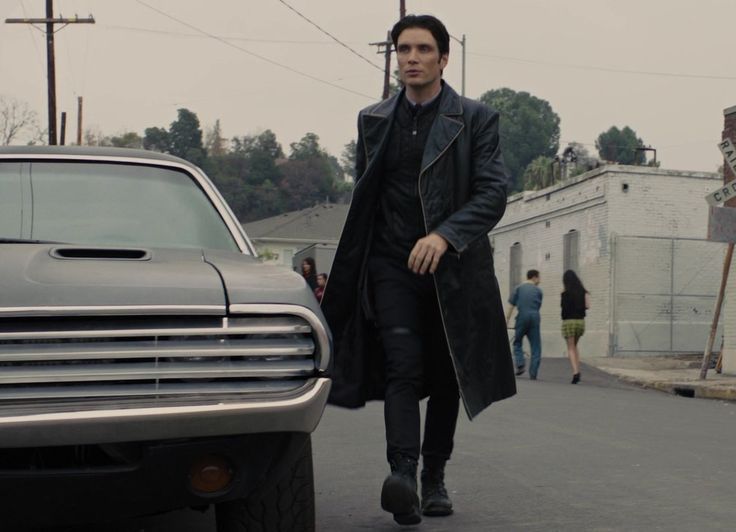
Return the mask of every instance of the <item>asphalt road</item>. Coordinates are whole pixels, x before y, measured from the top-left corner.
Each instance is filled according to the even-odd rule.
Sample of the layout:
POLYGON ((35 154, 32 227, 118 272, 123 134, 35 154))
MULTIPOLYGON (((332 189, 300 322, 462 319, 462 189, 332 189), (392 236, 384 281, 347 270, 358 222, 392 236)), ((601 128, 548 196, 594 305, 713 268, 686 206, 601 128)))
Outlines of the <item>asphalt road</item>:
MULTIPOLYGON (((736 404, 686 398, 626 386, 586 366, 581 385, 569 385, 569 365, 563 359, 545 359, 537 382, 520 377, 518 396, 494 405, 471 423, 462 416, 457 430, 455 454, 447 469, 447 485, 455 504, 455 515, 445 518, 425 518, 415 531, 675 531, 734 530, 736 513, 733 494, 736 488, 736 404)), ((379 506, 380 487, 386 472, 381 402, 355 412, 329 407, 313 437, 317 499, 317 527, 320 532, 393 531, 400 529, 379 506)), ((201 513, 188 511, 120 527, 120 531, 214 531, 213 512, 201 513)))

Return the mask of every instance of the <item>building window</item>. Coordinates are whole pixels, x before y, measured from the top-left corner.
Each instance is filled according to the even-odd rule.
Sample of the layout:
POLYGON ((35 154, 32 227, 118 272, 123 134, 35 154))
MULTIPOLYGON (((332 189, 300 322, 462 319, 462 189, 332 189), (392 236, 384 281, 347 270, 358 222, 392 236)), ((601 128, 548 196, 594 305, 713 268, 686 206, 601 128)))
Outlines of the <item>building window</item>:
POLYGON ((579 240, 579 232, 575 229, 571 230, 563 236, 563 271, 572 270, 578 272, 579 240))
POLYGON ((513 291, 515 287, 519 285, 522 281, 521 268, 522 270, 522 248, 521 243, 515 242, 510 249, 510 266, 509 273, 510 271, 509 287, 510 291, 513 291))

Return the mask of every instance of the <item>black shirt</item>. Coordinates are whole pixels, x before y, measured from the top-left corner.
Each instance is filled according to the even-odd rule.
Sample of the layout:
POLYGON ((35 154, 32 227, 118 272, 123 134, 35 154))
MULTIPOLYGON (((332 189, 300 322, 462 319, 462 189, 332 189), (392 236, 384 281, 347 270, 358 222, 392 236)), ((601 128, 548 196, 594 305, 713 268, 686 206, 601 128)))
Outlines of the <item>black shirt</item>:
POLYGON ((374 228, 372 252, 377 255, 393 257, 405 261, 417 240, 427 235, 419 192, 419 176, 424 149, 433 123, 436 117, 440 99, 439 95, 427 104, 414 106, 405 97, 399 102, 391 129, 383 161, 381 190, 374 228))
POLYGON ((578 294, 563 292, 561 295, 562 319, 584 319, 586 315, 585 298, 585 292, 578 294))

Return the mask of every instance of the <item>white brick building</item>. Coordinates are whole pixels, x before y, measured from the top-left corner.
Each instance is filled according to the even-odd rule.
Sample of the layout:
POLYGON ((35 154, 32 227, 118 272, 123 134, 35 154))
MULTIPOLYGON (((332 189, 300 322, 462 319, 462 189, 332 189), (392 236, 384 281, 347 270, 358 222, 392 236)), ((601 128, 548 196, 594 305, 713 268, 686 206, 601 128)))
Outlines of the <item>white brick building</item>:
POLYGON ((704 196, 718 185, 718 174, 674 171, 632 166, 606 166, 539 191, 526 191, 510 198, 505 216, 491 234, 496 270, 503 298, 507 299, 513 285, 523 280, 528 269, 540 270, 545 298, 542 308, 543 356, 565 356, 565 346, 560 334, 560 299, 562 272, 569 267, 577 272, 591 293, 592 305, 586 321, 586 333, 580 344, 582 356, 662 354, 702 351, 705 345, 722 266, 724 245, 705 241, 708 211, 704 196))

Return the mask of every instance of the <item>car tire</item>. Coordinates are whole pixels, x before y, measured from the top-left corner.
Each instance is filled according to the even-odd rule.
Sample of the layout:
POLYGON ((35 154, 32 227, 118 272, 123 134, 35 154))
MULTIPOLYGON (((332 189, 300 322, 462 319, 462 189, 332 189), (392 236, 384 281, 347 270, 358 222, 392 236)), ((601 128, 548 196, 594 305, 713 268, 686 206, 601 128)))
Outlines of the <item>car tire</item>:
POLYGON ((308 436, 297 458, 284 477, 264 492, 259 491, 246 498, 216 504, 216 532, 288 532, 315 532, 315 500, 311 437, 308 436))

